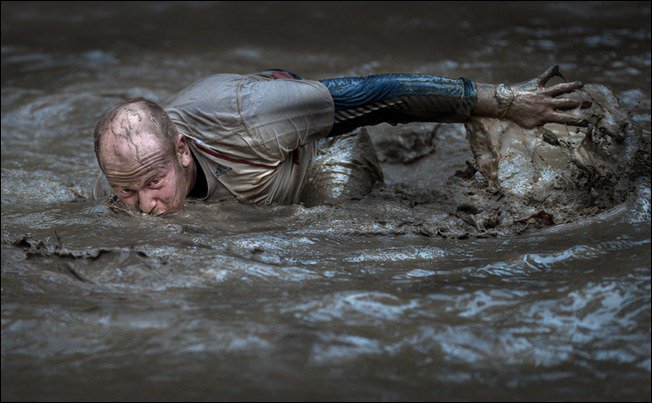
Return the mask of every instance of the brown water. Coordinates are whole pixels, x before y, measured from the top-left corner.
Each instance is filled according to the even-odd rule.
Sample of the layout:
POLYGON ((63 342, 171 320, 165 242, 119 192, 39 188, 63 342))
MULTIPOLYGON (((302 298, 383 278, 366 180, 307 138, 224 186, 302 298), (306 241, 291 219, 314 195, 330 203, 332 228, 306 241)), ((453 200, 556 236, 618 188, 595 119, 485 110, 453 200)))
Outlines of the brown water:
MULTIPOLYGON (((472 158, 462 127, 454 125, 434 138, 435 152, 412 163, 384 162, 385 184, 365 199, 338 206, 255 206, 188 202, 181 213, 165 218, 133 217, 88 199, 96 168, 90 135, 98 114, 124 97, 143 96, 160 101, 202 76, 219 72, 246 73, 279 66, 312 78, 392 72, 432 73, 489 82, 513 82, 528 79, 556 61, 568 78, 610 85, 650 137, 650 3, 369 3, 30 4, 2 2, 2 400, 651 400, 650 181, 645 176, 623 204, 579 221, 506 237, 438 236, 423 230, 423 223, 447 214, 433 199, 448 177, 472 158)), ((391 128, 380 126, 369 130, 385 137, 391 128)))

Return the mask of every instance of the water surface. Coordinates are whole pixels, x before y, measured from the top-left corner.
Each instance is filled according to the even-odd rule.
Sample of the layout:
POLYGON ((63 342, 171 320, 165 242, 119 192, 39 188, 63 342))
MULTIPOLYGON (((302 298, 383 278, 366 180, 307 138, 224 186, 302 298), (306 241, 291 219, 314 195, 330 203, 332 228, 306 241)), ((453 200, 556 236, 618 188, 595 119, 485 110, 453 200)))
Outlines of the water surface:
POLYGON ((651 349, 650 180, 643 177, 624 205, 583 220, 503 238, 444 238, 420 231, 423 220, 436 219, 430 204, 406 201, 405 192, 435 191, 472 156, 461 130, 436 138, 435 152, 411 164, 383 163, 387 189, 341 206, 255 206, 188 202, 182 212, 162 219, 124 215, 88 197, 96 168, 90 133, 100 112, 124 98, 142 96, 160 101, 202 76, 219 72, 246 73, 279 66, 312 78, 396 72, 432 73, 489 82, 516 82, 530 78, 556 62, 569 79, 609 84, 650 136, 650 3, 528 3, 236 3, 50 4, 2 3, 2 400, 650 400, 651 349))

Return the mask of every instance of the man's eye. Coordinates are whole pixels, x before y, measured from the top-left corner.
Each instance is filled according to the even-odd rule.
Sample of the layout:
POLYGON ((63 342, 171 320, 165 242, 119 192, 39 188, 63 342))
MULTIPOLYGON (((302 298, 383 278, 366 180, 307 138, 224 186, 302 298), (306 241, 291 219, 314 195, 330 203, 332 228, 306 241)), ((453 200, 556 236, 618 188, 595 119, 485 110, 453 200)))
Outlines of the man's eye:
POLYGON ((130 189, 122 189, 118 192, 123 196, 128 196, 132 194, 134 192, 130 189))
POLYGON ((155 179, 151 181, 150 180, 149 186, 156 186, 160 184, 161 180, 162 179, 155 179))

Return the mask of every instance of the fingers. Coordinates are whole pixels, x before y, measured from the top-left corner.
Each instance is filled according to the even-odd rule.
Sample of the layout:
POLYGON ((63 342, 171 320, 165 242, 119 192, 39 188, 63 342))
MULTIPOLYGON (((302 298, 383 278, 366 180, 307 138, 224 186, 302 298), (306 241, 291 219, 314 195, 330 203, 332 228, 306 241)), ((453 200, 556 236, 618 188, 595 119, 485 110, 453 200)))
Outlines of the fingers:
POLYGON ((549 68, 542 74, 538 77, 538 83, 539 87, 544 87, 547 82, 553 77, 558 76, 565 80, 564 76, 560 73, 558 65, 554 65, 549 68))
POLYGON ((584 127, 588 126, 589 122, 585 117, 578 115, 565 112, 550 112, 546 115, 548 123, 553 123, 566 124, 576 126, 584 127))
POLYGON ((585 85, 580 81, 575 81, 573 82, 561 83, 553 86, 549 88, 543 90, 539 93, 553 97, 559 95, 575 91, 576 90, 580 89, 585 85))
POLYGON ((550 106, 551 106, 555 109, 565 110, 578 108, 585 109, 591 107, 592 103, 589 101, 578 100, 566 98, 552 98, 549 102, 550 106))

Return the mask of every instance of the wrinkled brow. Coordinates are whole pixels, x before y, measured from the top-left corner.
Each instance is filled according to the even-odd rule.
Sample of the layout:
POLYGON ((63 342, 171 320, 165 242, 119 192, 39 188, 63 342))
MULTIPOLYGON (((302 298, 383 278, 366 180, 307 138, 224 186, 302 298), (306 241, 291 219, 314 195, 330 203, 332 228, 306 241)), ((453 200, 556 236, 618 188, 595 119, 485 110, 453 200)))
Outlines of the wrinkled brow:
POLYGON ((150 172, 166 167, 168 160, 167 155, 158 153, 155 153, 142 159, 138 165, 132 169, 123 172, 123 165, 115 164, 105 163, 105 169, 108 177, 115 181, 124 182, 130 182, 138 179, 150 172))

